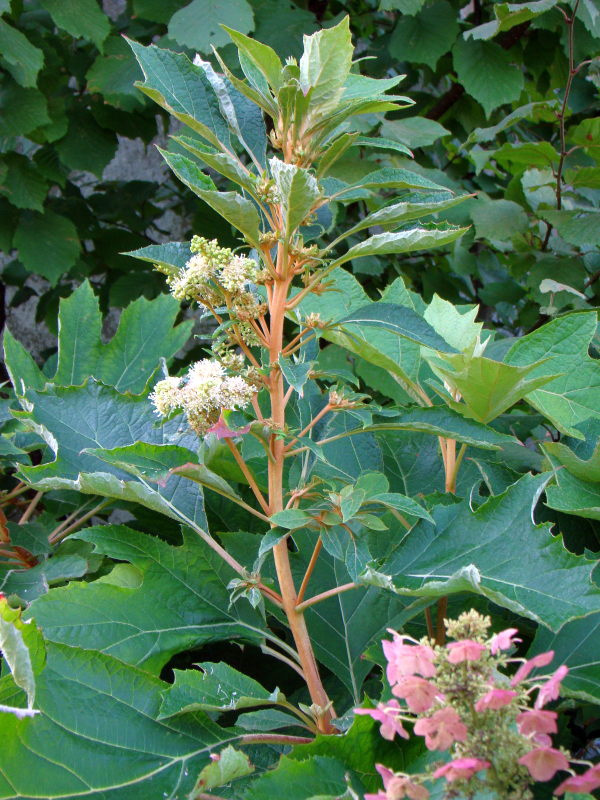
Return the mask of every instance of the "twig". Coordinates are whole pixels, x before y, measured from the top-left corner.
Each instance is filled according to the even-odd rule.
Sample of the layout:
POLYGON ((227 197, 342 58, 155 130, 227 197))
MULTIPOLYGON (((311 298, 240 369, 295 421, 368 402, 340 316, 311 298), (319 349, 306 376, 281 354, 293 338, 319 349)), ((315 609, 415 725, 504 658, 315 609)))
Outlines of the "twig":
POLYGON ((298 606, 302 603, 306 589, 317 562, 320 553, 323 545, 321 536, 319 536, 313 551, 298 593, 297 602, 298 606))
POLYGON ((100 503, 84 515, 62 530, 49 536, 49 541, 51 544, 55 544, 73 532, 82 525, 103 509, 112 503, 112 499, 108 499, 100 503))
MULTIPOLYGON (((568 154, 566 147, 565 115, 568 101, 574 78, 585 62, 575 67, 574 62, 574 23, 580 0, 576 0, 571 15, 566 14, 563 9, 559 8, 563 14, 568 34, 568 48, 569 72, 560 111, 556 114, 559 121, 560 147, 560 154, 558 166, 556 173, 556 184, 555 193, 557 210, 562 210, 562 177, 565 161, 568 154)), ((542 251, 546 250, 548 245, 553 226, 548 222, 544 240, 542 244, 542 251)))
POLYGON ((226 438, 225 441, 233 456, 244 475, 254 495, 264 512, 269 516, 271 512, 269 507, 259 488, 253 475, 239 451, 237 447, 231 438, 226 438))
POLYGON ((347 583, 316 595, 304 601, 296 606, 296 611, 303 611, 307 608, 329 598, 333 597, 344 592, 357 588, 359 588, 359 584, 353 583, 347 583))
POLYGON ((43 496, 43 492, 39 491, 36 493, 21 517, 18 524, 23 525, 28 521, 34 512, 36 507, 43 496))

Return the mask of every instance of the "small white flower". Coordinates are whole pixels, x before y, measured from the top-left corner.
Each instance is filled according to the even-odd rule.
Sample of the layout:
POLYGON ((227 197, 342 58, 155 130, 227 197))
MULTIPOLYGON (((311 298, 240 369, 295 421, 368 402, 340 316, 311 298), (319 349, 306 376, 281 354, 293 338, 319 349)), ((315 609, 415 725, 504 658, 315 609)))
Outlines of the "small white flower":
POLYGON ((149 397, 154 406, 157 413, 162 416, 166 416, 173 411, 182 406, 182 399, 180 387, 180 379, 175 377, 167 377, 156 384, 153 391, 149 397))
POLYGON ((234 293, 243 291, 245 286, 249 281, 253 281, 257 274, 258 270, 258 265, 254 260, 241 256, 233 256, 229 262, 224 266, 219 277, 220 284, 229 292, 234 293))

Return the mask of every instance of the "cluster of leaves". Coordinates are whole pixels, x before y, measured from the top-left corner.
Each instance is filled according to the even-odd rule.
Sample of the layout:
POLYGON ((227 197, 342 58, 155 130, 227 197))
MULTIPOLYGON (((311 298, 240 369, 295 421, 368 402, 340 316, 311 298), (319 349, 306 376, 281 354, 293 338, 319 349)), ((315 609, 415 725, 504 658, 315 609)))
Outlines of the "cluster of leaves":
MULTIPOLYGON (((163 155, 176 176, 201 199, 196 232, 239 246, 241 236, 268 265, 267 196, 273 190, 281 206, 283 240, 317 258, 306 280, 327 279, 313 294, 297 280, 285 325, 292 345, 273 362, 259 347, 252 349, 263 371, 281 370, 288 399, 285 427, 274 432, 243 411, 231 415, 215 434, 200 442, 175 415, 158 426, 147 394, 190 335, 190 323, 176 324, 179 305, 168 295, 129 304, 112 341, 102 342, 99 302, 87 280, 60 305, 58 352, 40 369, 8 331, 5 337, 6 364, 19 402, 3 399, 2 457, 24 483, 1 498, 11 522, 0 518, 0 589, 23 614, 1 605, 3 646, 11 645, 0 693, 1 725, 9 756, 0 773, 0 798, 100 797, 228 797, 353 798, 379 788, 376 762, 410 774, 426 768, 427 753, 417 743, 398 747, 380 739, 374 720, 350 714, 365 692, 380 698, 377 642, 389 626, 418 636, 448 604, 458 612, 474 605, 491 614, 496 631, 512 622, 525 633, 522 649, 530 657, 551 647, 570 669, 564 685, 572 725, 559 733, 565 742, 579 729, 597 730, 600 666, 593 636, 600 625, 600 586, 593 580, 600 516, 600 369, 595 348, 597 125, 577 97, 597 102, 594 63, 563 75, 576 43, 579 63, 592 53, 598 17, 589 1, 559 8, 550 0, 473 9, 478 26, 459 19, 459 3, 398 0, 357 4, 352 20, 366 51, 381 56, 365 70, 398 72, 404 61, 417 105, 389 93, 399 81, 395 74, 382 81, 351 71, 347 29, 330 10, 323 35, 308 39, 299 77, 257 40, 300 54, 281 18, 294 19, 295 31, 312 33, 316 16, 285 4, 236 1, 233 37, 240 59, 222 29, 189 24, 206 10, 218 21, 219 4, 138 2, 128 31, 145 80, 142 91, 187 128, 163 155), (341 734, 313 736, 315 720, 282 609, 267 602, 277 579, 269 555, 286 540, 296 586, 308 576, 311 597, 300 604, 341 734), (299 501, 271 515, 250 513, 257 492, 268 492, 269 447, 283 439, 288 450, 283 489, 299 501), (344 87, 348 112, 285 151, 286 119, 334 112, 344 87), (192 52, 221 44, 221 66, 144 43, 165 32, 192 52), (267 160, 267 118, 286 161, 267 160), (127 524, 81 525, 105 519, 114 508, 126 513, 127 524), (454 69, 459 80, 445 95, 443 129, 438 98, 454 69), (545 62, 535 67, 535 54, 564 37, 545 62), (37 493, 15 520, 29 486, 37 493), (227 443, 236 438, 245 472, 227 443), (436 223, 416 222, 436 213, 436 223)), ((125 270, 137 283, 149 264, 177 272, 191 257, 188 242, 139 246, 155 206, 125 242, 121 222, 92 210, 94 228, 78 235, 111 250, 136 249, 125 270)), ((155 107, 136 100, 129 84, 139 70, 125 49, 99 54, 83 45, 132 104, 117 110, 107 94, 102 108, 125 122, 145 118, 153 132, 155 107), (127 78, 116 82, 112 70, 127 64, 127 78)), ((89 202, 79 189, 52 191, 43 208, 19 209, 19 227, 89 202)), ((57 27, 84 25, 45 0, 37 16, 17 15, 35 48, 48 13, 57 27)), ((37 135, 13 143, 32 171, 54 142, 37 135)), ((50 98, 42 86, 23 85, 22 59, 9 63, 8 88, 50 98)), ((89 265, 70 277, 98 274, 91 248, 89 265)), ((17 30, 16 2, 7 25, 17 30)), ((139 195, 128 211, 139 214, 139 195)))

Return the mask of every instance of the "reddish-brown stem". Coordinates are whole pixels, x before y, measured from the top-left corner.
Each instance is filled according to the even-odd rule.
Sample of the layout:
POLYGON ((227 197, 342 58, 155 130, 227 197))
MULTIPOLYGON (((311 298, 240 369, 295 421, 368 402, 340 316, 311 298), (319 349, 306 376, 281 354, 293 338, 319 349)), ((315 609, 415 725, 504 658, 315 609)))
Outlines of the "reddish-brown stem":
POLYGON ((297 605, 297 611, 303 611, 311 606, 330 598, 345 592, 359 587, 359 584, 353 583, 347 583, 323 592, 308 599, 297 605))
POLYGON ((233 456, 245 477, 256 499, 265 513, 269 516, 271 514, 269 506, 260 490, 252 473, 239 451, 237 447, 231 438, 226 438, 225 441, 233 456))
POLYGON ((319 420, 333 408, 328 402, 305 427, 302 431, 289 442, 284 448, 284 453, 287 453, 293 446, 297 442, 310 431, 319 420))
POLYGON ((255 394, 252 398, 252 404, 253 408, 258 420, 264 421, 264 417, 260 408, 257 396, 255 394))
POLYGON ((445 446, 446 455, 444 463, 445 471, 445 492, 455 493, 456 483, 456 474, 455 470, 456 456, 456 440, 452 439, 446 439, 446 448, 445 446))
POLYGON ((435 637, 435 633, 434 629, 432 616, 430 607, 425 609, 425 614, 428 636, 432 641, 435 637))
POLYGON ((286 356, 297 343, 301 340, 302 336, 311 330, 310 328, 305 328, 298 334, 283 348, 282 353, 283 356, 286 356))
POLYGON ((308 565, 297 596, 297 606, 303 601, 304 595, 310 579, 315 567, 323 545, 321 537, 320 535, 316 543, 308 565))
POLYGON ((265 734, 249 734, 245 735, 240 738, 240 744, 244 745, 248 744, 265 743, 288 745, 307 744, 312 742, 314 738, 289 735, 263 733, 265 734))
MULTIPOLYGON (((282 601, 312 702, 321 709, 317 722, 320 731, 327 733, 335 732, 331 725, 332 711, 330 702, 322 683, 303 614, 296 608, 297 596, 289 559, 287 540, 283 539, 274 546, 273 553, 282 601)), ((275 282, 270 309, 270 384, 271 418, 276 428, 285 429, 284 387, 282 374, 277 362, 282 351, 285 308, 290 279, 284 279, 275 282)), ((283 510, 283 473, 285 453, 283 438, 271 435, 271 449, 274 459, 269 461, 269 504, 272 514, 283 510)), ((277 272, 283 276, 287 270, 285 249, 279 242, 277 272)))
POLYGON ((59 528, 50 534, 49 539, 49 543, 54 544, 63 539, 78 528, 111 503, 111 500, 107 500, 100 503, 88 512, 66 527, 59 528))
POLYGON ((448 603, 448 597, 441 597, 438 601, 437 608, 436 631, 435 640, 437 645, 442 646, 445 644, 446 634, 445 622, 448 603))
POLYGON ((38 491, 30 502, 28 506, 19 520, 19 525, 23 525, 30 519, 43 495, 44 492, 38 491))

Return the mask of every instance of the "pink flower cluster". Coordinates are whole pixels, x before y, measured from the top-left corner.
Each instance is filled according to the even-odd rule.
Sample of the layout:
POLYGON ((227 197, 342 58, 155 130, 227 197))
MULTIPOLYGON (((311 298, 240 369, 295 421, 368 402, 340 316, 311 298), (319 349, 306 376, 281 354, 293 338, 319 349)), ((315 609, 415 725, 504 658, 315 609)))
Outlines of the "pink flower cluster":
POLYGON ((530 678, 534 670, 548 666, 554 657, 554 652, 542 653, 528 660, 509 658, 508 653, 517 641, 517 629, 510 628, 487 638, 489 619, 474 612, 469 612, 447 625, 449 634, 456 639, 442 648, 425 639, 420 642, 392 631, 393 639, 382 642, 387 663, 386 674, 393 699, 378 703, 377 708, 355 708, 355 714, 368 715, 380 723, 381 736, 391 741, 397 736, 409 739, 406 723, 413 723, 415 735, 424 737, 425 746, 432 751, 449 751, 451 759, 417 775, 397 773, 382 765, 376 765, 384 784, 383 791, 365 795, 365 800, 427 800, 429 791, 424 784, 441 778, 464 794, 491 788, 499 796, 508 796, 518 786, 524 791, 535 781, 550 781, 559 770, 571 773, 554 791, 559 796, 567 792, 589 792, 600 787, 600 765, 592 766, 582 774, 576 774, 571 767, 568 752, 553 746, 551 735, 557 732, 557 713, 543 708, 559 697, 561 682, 568 673, 567 666, 560 666, 550 675, 530 678), (510 682, 497 668, 521 662, 510 682))

